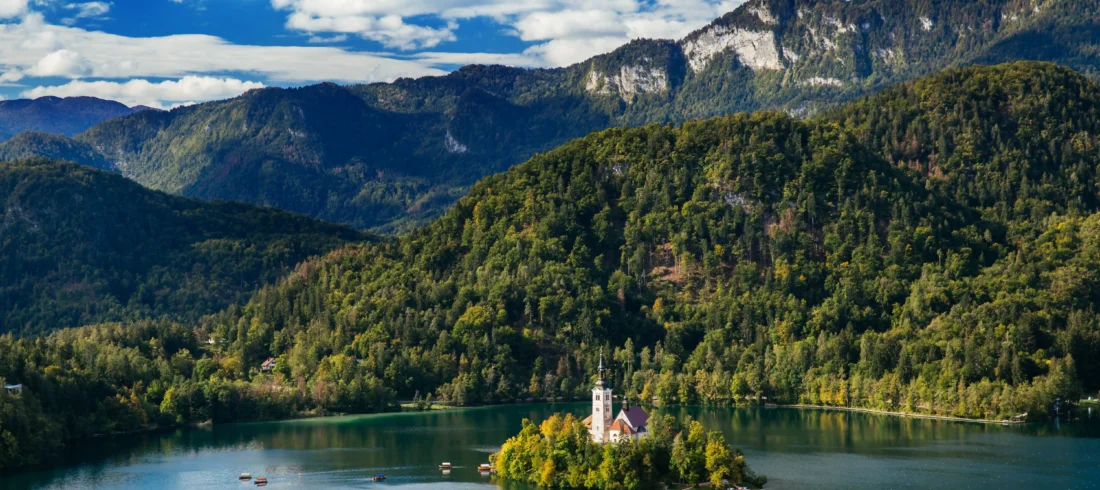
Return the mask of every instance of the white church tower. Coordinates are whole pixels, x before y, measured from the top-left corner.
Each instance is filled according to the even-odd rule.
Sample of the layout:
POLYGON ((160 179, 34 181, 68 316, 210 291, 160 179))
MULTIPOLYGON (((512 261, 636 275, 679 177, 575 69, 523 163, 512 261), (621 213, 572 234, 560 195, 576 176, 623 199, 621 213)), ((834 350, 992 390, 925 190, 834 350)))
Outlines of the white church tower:
POLYGON ((602 362, 602 351, 598 371, 598 379, 592 391, 592 405, 593 409, 591 418, 590 431, 594 442, 601 443, 607 442, 610 427, 613 423, 614 417, 612 403, 612 390, 604 385, 604 368, 602 362))

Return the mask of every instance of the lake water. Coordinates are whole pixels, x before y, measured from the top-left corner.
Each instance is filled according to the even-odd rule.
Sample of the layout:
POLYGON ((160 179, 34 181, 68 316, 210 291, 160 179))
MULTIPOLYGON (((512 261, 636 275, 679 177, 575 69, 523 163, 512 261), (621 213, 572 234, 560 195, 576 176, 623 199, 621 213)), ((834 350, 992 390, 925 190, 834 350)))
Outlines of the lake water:
MULTIPOLYGON (((403 489, 495 490, 502 487, 475 470, 508 437, 517 432, 524 417, 539 421, 556 411, 583 414, 588 404, 504 406, 432 412, 340 417, 195 428, 93 441, 73 450, 72 463, 53 470, 0 475, 0 488, 11 490, 109 488, 129 489, 170 488, 220 488, 240 490, 254 486, 235 479, 242 471, 269 478, 268 488, 367 488, 398 485, 403 489), (456 468, 446 477, 436 467, 446 460, 456 468), (369 480, 374 473, 386 473, 388 480, 378 484, 369 480)), ((1100 414, 1085 414, 1085 422, 1006 426, 914 419, 858 413, 786 408, 686 408, 669 408, 673 414, 696 416, 710 429, 725 431, 728 441, 745 452, 752 469, 769 477, 768 489, 818 489, 951 488, 1007 490, 1011 488, 1100 489, 1100 414)), ((508 490, 520 489, 515 485, 502 485, 508 490)))

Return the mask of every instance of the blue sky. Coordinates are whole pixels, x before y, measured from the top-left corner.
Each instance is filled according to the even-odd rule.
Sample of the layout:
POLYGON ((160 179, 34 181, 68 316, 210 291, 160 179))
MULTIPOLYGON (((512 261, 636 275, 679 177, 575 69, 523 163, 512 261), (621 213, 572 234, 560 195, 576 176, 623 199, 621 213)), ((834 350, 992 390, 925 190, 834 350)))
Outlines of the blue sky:
POLYGON ((739 5, 744 0, 118 0, 114 1, 0 0, 0 98, 87 95, 117 100, 132 105, 141 104, 164 107, 231 97, 260 86, 294 86, 321 82, 354 83, 388 81, 401 77, 440 75, 467 63, 499 63, 517 66, 564 66, 612 49, 634 38, 679 38, 739 5))

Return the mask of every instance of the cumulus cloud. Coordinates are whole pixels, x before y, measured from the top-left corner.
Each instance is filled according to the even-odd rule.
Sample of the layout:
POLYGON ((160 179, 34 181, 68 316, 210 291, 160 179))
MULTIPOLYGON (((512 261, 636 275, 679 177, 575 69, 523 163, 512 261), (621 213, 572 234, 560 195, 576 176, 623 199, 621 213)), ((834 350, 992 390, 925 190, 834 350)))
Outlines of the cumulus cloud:
POLYGON ((64 85, 36 87, 22 92, 21 96, 31 98, 46 96, 68 97, 73 96, 89 96, 118 101, 130 106, 143 105, 159 108, 168 108, 203 101, 230 98, 252 89, 263 88, 265 84, 229 78, 222 78, 199 76, 188 76, 174 81, 170 80, 157 83, 142 79, 137 79, 124 82, 98 81, 72 81, 64 85))
POLYGON ((0 0, 0 19, 8 19, 20 16, 26 12, 28 8, 28 0, 0 0))
POLYGON ((575 63, 638 38, 679 38, 742 4, 746 0, 270 0, 274 8, 288 12, 287 28, 313 34, 322 33, 355 34, 381 43, 387 47, 406 50, 430 48, 454 40, 461 21, 476 17, 488 17, 503 25, 507 32, 525 41, 537 43, 524 53, 526 59, 537 59, 543 66, 561 66, 575 63))
POLYGON ((65 49, 61 49, 47 54, 26 71, 27 75, 42 77, 55 77, 78 78, 88 76, 92 71, 90 62, 79 53, 65 49))

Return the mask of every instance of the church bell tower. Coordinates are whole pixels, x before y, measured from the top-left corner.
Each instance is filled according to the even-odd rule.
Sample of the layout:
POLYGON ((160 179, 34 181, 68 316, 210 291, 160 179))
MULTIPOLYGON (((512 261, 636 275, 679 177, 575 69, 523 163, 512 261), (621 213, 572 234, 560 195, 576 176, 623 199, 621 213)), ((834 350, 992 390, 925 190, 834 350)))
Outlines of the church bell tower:
POLYGON ((609 387, 605 386, 603 359, 601 350, 598 372, 598 379, 592 391, 592 407, 591 434, 594 442, 601 443, 607 442, 609 428, 612 423, 614 418, 612 408, 612 391, 609 387))

